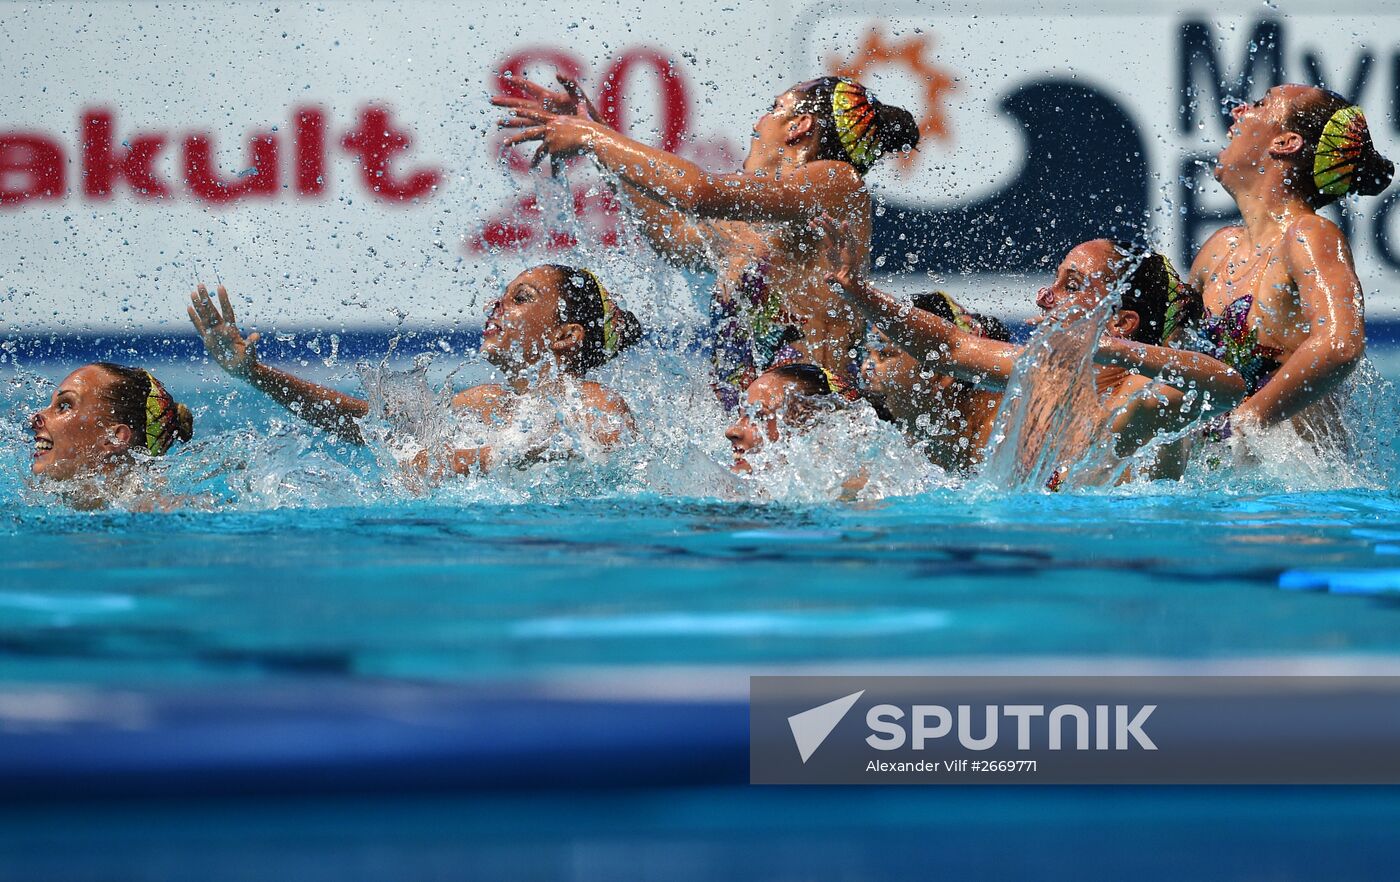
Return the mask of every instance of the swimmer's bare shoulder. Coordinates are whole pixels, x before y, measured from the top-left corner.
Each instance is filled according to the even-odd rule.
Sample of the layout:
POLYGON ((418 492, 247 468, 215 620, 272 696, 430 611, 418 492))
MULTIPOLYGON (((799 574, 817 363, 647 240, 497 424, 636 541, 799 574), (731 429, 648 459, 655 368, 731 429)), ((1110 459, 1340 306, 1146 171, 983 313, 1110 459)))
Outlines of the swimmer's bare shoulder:
POLYGON ((591 381, 583 381, 580 385, 580 390, 589 408, 605 414, 630 418, 631 412, 626 400, 619 394, 597 382, 591 381))
POLYGON ((850 163, 832 160, 820 160, 804 164, 802 171, 815 186, 816 194, 825 204, 817 206, 818 210, 860 211, 869 193, 865 180, 850 163))
POLYGON ((1125 458, 1131 456, 1160 432, 1169 428, 1167 414, 1174 403, 1179 400, 1181 393, 1167 384, 1155 384, 1142 376, 1129 376, 1104 403, 1105 409, 1113 415, 1112 428, 1117 456, 1125 458), (1149 394, 1149 388, 1158 394, 1149 394))
POLYGON ((1289 261, 1290 269, 1307 269, 1318 254, 1335 255, 1351 265, 1351 251, 1344 232, 1335 222, 1319 215, 1306 215, 1293 220, 1287 227, 1283 238, 1285 258, 1289 261))
POLYGON ((865 189, 865 182, 854 166, 847 162, 838 160, 816 160, 807 163, 803 166, 803 170, 815 176, 822 175, 828 178, 844 189, 856 190, 865 189))
MULTIPOLYGON (((1309 324, 1316 322, 1315 333, 1345 338, 1352 344, 1364 344, 1363 291, 1345 233, 1336 223, 1324 217, 1309 215, 1294 220, 1286 229, 1282 245, 1284 263, 1290 280, 1298 290, 1309 324)), ((1353 357, 1359 357, 1361 345, 1352 345, 1353 357)))
POLYGON ((1220 228, 1207 239, 1198 252, 1190 270, 1187 283, 1198 291, 1203 291, 1206 284, 1210 281, 1209 277, 1218 266, 1221 260, 1231 252, 1233 247, 1232 242, 1246 233, 1242 225, 1232 225, 1220 228))
POLYGON ((451 404, 454 410, 471 412, 490 423, 500 417, 506 408, 505 403, 513 393, 502 384, 483 384, 458 392, 453 398, 451 404))
POLYGON ((610 445, 620 440, 624 430, 635 431, 636 427, 630 408, 622 396, 601 384, 591 381, 583 381, 580 385, 580 392, 589 410, 605 419, 593 422, 592 429, 601 443, 610 445))

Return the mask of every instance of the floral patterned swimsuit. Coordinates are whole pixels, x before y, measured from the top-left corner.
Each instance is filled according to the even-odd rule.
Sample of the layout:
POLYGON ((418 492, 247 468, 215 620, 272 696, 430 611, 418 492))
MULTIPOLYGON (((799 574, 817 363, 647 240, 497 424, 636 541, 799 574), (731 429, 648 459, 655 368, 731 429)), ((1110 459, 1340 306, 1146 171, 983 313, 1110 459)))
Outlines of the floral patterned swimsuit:
MULTIPOLYGON (((1180 347, 1214 357, 1237 371, 1245 381, 1247 396, 1252 396, 1265 386, 1281 366, 1282 350, 1259 343, 1257 328, 1250 327, 1248 319, 1254 302, 1253 294, 1245 294, 1228 304, 1218 315, 1207 309, 1201 322, 1187 336, 1180 347)), ((1209 422, 1201 432, 1206 438, 1218 441, 1228 438, 1231 432, 1228 413, 1209 422)))
MULTIPOLYGON (((742 272, 733 297, 714 297, 711 308, 712 361, 714 369, 714 386, 717 397, 726 408, 732 410, 738 407, 748 387, 759 374, 772 368, 808 360, 792 345, 804 338, 801 319, 784 311, 781 296, 773 291, 768 281, 769 265, 760 260, 742 272)), ((849 400, 858 397, 859 361, 853 361, 835 373, 826 373, 834 392, 849 400)))
POLYGON ((1248 320, 1254 301, 1253 294, 1246 294, 1232 301, 1218 316, 1207 309, 1203 319, 1181 347, 1214 357, 1239 372, 1245 381, 1247 396, 1252 396, 1268 382, 1281 365, 1282 350, 1258 343, 1258 329, 1250 327, 1248 320))

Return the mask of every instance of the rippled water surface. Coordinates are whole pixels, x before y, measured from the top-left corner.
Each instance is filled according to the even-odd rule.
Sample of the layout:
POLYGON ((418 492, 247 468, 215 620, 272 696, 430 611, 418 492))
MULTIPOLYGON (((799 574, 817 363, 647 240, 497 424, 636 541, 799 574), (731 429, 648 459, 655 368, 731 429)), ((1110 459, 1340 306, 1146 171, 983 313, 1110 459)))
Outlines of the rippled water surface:
POLYGON ((1400 503, 1387 493, 1351 491, 1226 499, 1034 497, 970 504, 950 491, 858 509, 843 507, 764 507, 636 499, 522 506, 382 506, 360 509, 157 515, 9 514, 0 541, 0 674, 7 678, 96 680, 277 677, 304 674, 465 678, 533 671, 551 666, 779 662, 972 656, 1065 655, 1185 657, 1396 652, 1400 645, 1400 503))
MULTIPOLYGON (((70 512, 26 493, 15 476, 5 482, 20 497, 0 517, 0 678, 12 681, 163 682, 324 676, 470 679, 595 668, 1046 657, 1209 659, 1345 656, 1354 660, 1400 652, 1400 496, 1385 488, 1293 491, 1264 482, 1146 486, 1093 493, 1016 495, 956 486, 857 504, 728 502, 588 486, 586 499, 569 499, 568 486, 492 500, 384 495, 355 505, 325 490, 374 467, 368 453, 344 453, 289 426, 281 432, 285 470, 263 465, 263 507, 148 514, 70 512)), ((247 393, 228 406, 229 383, 203 377, 192 397, 227 426, 269 425, 271 410, 247 393)), ((701 459, 723 444, 706 442, 687 452, 702 483, 724 469, 701 459)), ((20 470, 24 451, 16 445, 8 459, 20 470)), ((7 440, 24 443, 12 421, 7 440)), ((12 411, 26 403, 12 388, 12 411)))

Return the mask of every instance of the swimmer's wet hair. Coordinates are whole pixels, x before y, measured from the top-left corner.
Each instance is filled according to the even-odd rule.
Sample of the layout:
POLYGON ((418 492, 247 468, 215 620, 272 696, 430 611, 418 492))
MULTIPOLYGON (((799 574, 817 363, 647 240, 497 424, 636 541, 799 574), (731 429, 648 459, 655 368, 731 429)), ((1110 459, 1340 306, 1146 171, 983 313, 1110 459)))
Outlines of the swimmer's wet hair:
POLYGON ((163 456, 176 441, 187 442, 192 438, 194 429, 192 413, 185 405, 174 401, 163 385, 149 372, 142 369, 105 362, 93 363, 110 376, 111 381, 101 394, 112 409, 116 421, 132 428, 134 444, 138 444, 152 456, 163 456))
POLYGON ((600 366, 639 341, 643 333, 641 323, 633 313, 623 308, 601 283, 597 276, 590 270, 557 264, 549 264, 550 268, 559 274, 561 289, 560 299, 565 323, 578 323, 584 330, 584 347, 575 360, 574 368, 581 374, 600 366))
POLYGON ((1284 127, 1300 135, 1305 143, 1299 159, 1312 203, 1320 208, 1347 194, 1377 195, 1388 187, 1394 176, 1394 164, 1377 151, 1361 108, 1336 92, 1319 89, 1293 104, 1284 127))
POLYGON ((801 84, 794 91, 799 95, 795 110, 800 114, 812 114, 817 118, 819 137, 817 159, 847 161, 863 176, 883 155, 914 150, 920 139, 919 128, 913 116, 905 109, 881 103, 859 83, 848 78, 824 77, 801 84))
POLYGON ((1180 279, 1169 259, 1163 254, 1120 241, 1112 241, 1113 246, 1125 261, 1139 260, 1121 288, 1122 308, 1138 313, 1139 324, 1131 336, 1133 341, 1154 345, 1168 345, 1180 330, 1196 325, 1204 315, 1204 306, 1200 293, 1180 279))
POLYGON ((1002 322, 994 317, 965 310, 947 293, 940 291, 915 294, 912 299, 912 305, 916 308, 936 315, 952 323, 960 329, 983 337, 1001 342, 1010 342, 1010 332, 1002 322))
POLYGON ((795 385, 802 395, 814 397, 833 394, 836 390, 832 385, 831 378, 827 371, 818 365, 807 363, 792 363, 769 369, 764 375, 775 376, 795 385))
POLYGON ((980 313, 971 313, 981 329, 981 337, 1005 343, 1011 343, 1011 334, 1009 328, 999 319, 992 315, 980 313))

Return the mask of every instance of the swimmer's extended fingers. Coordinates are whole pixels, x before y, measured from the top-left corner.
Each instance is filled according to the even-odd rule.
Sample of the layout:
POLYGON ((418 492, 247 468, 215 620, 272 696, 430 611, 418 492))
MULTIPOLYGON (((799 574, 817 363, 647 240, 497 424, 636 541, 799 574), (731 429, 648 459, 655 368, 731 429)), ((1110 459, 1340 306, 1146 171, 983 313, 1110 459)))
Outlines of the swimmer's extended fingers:
POLYGON ((549 121, 517 116, 499 120, 496 127, 503 129, 515 129, 537 127, 549 121))
POLYGON ((540 102, 533 99, 510 96, 493 96, 489 102, 494 106, 510 110, 525 109, 540 109, 540 102))
POLYGON ((191 295, 191 302, 194 310, 198 315, 202 325, 202 331, 214 329, 220 322, 220 317, 212 302, 204 285, 200 284, 191 295))
POLYGON ((503 141, 504 145, 508 147, 535 141, 543 141, 546 137, 549 129, 545 126, 535 126, 535 127, 524 129, 508 136, 503 141))
POLYGON ((858 283, 860 269, 856 249, 852 247, 851 222, 839 222, 829 215, 824 213, 813 218, 810 227, 822 237, 827 259, 831 265, 831 270, 826 277, 828 284, 837 286, 843 289, 850 289, 858 283))
POLYGON ((841 261, 841 244, 842 230, 835 220, 830 215, 823 213, 813 218, 810 223, 810 227, 820 238, 829 260, 839 265, 841 261))
POLYGON ((494 106, 510 108, 532 108, 574 115, 578 110, 579 104, 577 98, 568 91, 562 92, 555 92, 525 78, 515 78, 510 81, 510 89, 514 92, 493 96, 490 100, 494 106))
POLYGON ((839 228, 834 218, 825 213, 821 213, 812 218, 810 225, 812 229, 820 234, 829 242, 835 241, 839 233, 839 228))
POLYGON ((219 306, 222 313, 222 320, 232 326, 236 328, 236 321, 234 311, 226 288, 221 284, 217 288, 219 306))
POLYGON ((514 79, 513 82, 530 95, 533 100, 545 106, 553 105, 561 107, 567 106, 569 95, 555 92, 529 79, 523 77, 514 79))
POLYGON ((189 316, 209 356, 223 367, 228 348, 221 334, 209 325, 207 319, 195 305, 191 305, 187 310, 189 316))
POLYGON ((547 110, 525 107, 512 109, 512 116, 498 123, 498 127, 519 127, 522 123, 526 125, 547 123, 561 115, 547 110))
POLYGON ((565 91, 572 99, 576 107, 583 107, 586 117, 598 123, 605 123, 602 115, 589 97, 583 90, 577 81, 562 74, 556 74, 556 78, 563 87, 565 91))
POLYGON ((191 305, 187 311, 210 356, 224 369, 234 373, 243 373, 256 359, 256 347, 261 335, 255 333, 244 337, 237 327, 233 310, 226 290, 222 285, 217 289, 219 304, 217 308, 204 285, 200 285, 191 295, 191 305))
POLYGON ((187 312, 190 319, 200 337, 204 338, 208 333, 199 316, 192 305, 187 307, 187 312))

